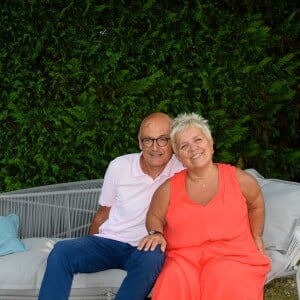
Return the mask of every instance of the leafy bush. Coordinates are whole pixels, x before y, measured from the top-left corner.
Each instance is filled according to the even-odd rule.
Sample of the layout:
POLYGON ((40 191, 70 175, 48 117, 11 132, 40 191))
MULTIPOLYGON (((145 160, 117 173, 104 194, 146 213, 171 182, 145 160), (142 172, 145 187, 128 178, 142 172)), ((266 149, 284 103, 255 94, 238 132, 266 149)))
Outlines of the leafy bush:
POLYGON ((149 0, 143 4, 129 1, 105 1, 100 4, 96 1, 52 1, 46 0, 6 1, 0 3, 1 30, 0 67, 1 92, 0 115, 1 124, 0 181, 0 190, 4 191, 31 186, 102 177, 109 161, 118 155, 138 151, 137 132, 139 124, 143 117, 152 111, 162 111, 174 116, 181 112, 195 111, 208 118, 212 128, 216 146, 215 160, 236 164, 243 168, 254 167, 266 176, 300 181, 299 118, 299 24, 299 11, 295 0, 288 3, 265 0, 257 3, 246 1, 212 1, 204 2, 176 1, 161 3, 149 0))

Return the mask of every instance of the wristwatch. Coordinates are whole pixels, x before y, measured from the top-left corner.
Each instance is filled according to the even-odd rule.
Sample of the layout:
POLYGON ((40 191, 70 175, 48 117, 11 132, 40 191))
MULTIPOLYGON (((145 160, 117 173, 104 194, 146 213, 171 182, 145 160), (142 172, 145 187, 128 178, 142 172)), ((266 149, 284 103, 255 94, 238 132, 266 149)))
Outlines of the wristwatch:
POLYGON ((150 235, 159 234, 163 235, 163 233, 159 231, 153 230, 151 230, 147 233, 150 235))

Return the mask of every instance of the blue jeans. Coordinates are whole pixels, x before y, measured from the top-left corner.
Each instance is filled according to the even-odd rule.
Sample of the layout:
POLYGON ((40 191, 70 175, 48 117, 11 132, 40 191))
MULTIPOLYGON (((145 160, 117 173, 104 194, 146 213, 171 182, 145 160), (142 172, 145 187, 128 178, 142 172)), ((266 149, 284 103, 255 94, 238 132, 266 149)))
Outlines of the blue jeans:
POLYGON ((61 241, 57 242, 48 257, 46 269, 39 293, 39 300, 66 300, 69 296, 74 274, 79 273, 88 273, 97 272, 109 269, 122 269, 127 271, 127 275, 124 279, 119 289, 115 299, 120 300, 143 300, 151 290, 156 279, 162 267, 166 255, 160 250, 159 246, 153 251, 141 251, 134 247, 126 243, 91 235, 85 237, 61 241))

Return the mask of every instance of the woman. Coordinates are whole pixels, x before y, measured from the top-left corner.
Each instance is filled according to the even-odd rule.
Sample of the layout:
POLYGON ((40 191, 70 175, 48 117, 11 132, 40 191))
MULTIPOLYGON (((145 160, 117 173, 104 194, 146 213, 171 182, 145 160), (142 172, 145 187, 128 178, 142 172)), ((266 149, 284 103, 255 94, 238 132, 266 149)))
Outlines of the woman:
POLYGON ((166 251, 166 261, 154 287, 152 300, 230 300, 254 300, 263 299, 263 289, 267 273, 270 268, 270 260, 266 255, 262 237, 264 222, 264 204, 261 190, 256 180, 250 175, 245 172, 230 165, 213 163, 213 141, 207 121, 195 113, 179 115, 175 120, 171 130, 170 137, 173 149, 178 159, 182 162, 186 169, 176 174, 159 187, 154 194, 148 211, 146 223, 149 235, 140 242, 139 248, 147 250, 154 249, 157 244, 161 244, 161 249, 166 251))

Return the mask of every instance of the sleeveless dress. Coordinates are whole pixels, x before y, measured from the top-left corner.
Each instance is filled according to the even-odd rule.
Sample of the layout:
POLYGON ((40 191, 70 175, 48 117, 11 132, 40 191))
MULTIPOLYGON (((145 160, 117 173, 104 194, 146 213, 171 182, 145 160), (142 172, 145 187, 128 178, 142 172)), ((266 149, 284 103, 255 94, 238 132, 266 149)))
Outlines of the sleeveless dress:
POLYGON ((267 273, 270 269, 270 260, 259 252, 252 237, 247 211, 246 199, 242 194, 238 181, 235 167, 225 164, 216 164, 219 172, 219 187, 215 196, 204 206, 191 201, 186 193, 185 186, 187 170, 184 170, 174 175, 171 179, 171 191, 169 207, 166 217, 166 224, 164 234, 167 241, 166 261, 154 287, 152 300, 263 300, 263 289, 267 273))

